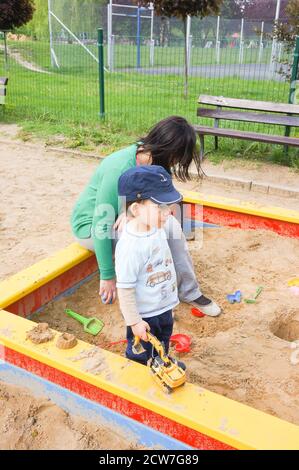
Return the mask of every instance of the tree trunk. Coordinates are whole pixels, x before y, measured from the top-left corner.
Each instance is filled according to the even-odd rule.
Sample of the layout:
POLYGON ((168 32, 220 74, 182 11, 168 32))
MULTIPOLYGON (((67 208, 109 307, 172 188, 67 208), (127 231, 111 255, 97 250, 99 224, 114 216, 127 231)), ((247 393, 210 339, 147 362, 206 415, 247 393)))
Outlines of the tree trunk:
POLYGON ((184 92, 184 96, 186 100, 188 96, 188 77, 189 73, 188 66, 188 54, 187 35, 187 18, 186 16, 183 20, 184 28, 184 34, 185 52, 185 75, 184 92))
POLYGON ((161 18, 160 35, 160 45, 161 47, 165 47, 168 46, 168 42, 169 28, 170 24, 169 23, 169 19, 165 17, 162 16, 161 18))

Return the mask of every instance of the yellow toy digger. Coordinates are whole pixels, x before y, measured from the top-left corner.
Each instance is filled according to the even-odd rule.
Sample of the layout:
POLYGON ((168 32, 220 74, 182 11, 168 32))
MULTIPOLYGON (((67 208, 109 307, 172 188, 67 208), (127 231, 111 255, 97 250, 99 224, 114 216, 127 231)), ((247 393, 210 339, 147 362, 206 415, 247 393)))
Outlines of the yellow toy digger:
MULTIPOLYGON (((154 379, 163 390, 165 393, 170 393, 176 388, 183 385, 186 380, 186 375, 184 370, 170 357, 166 353, 163 345, 155 336, 148 332, 147 333, 147 338, 159 355, 150 358, 147 365, 149 367, 154 379)), ((135 336, 134 343, 132 349, 135 354, 141 354, 144 350, 139 337, 135 336)))

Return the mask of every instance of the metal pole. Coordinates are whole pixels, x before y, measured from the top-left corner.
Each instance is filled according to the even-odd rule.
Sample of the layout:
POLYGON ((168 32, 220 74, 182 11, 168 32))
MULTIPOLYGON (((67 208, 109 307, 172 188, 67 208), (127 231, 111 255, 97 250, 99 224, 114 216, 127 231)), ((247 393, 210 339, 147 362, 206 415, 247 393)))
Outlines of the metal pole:
POLYGON ((150 65, 153 66, 154 66, 154 50, 155 46, 154 33, 154 8, 152 3, 150 3, 151 17, 151 30, 150 49, 150 65))
POLYGON ((105 118, 105 92, 104 71, 104 54, 103 33, 103 29, 99 27, 98 32, 98 52, 99 74, 99 86, 100 108, 100 118, 103 119, 105 118))
POLYGON ((263 45, 263 41, 264 25, 264 21, 262 21, 261 29, 260 42, 259 52, 259 56, 258 60, 260 64, 262 57, 263 45))
MULTIPOLYGON (((274 69, 274 64, 276 60, 276 59, 277 39, 274 37, 272 42, 271 61, 271 70, 273 73, 274 69)), ((275 25, 276 25, 280 15, 281 0, 277 0, 275 18, 275 25)))
POLYGON ((186 39, 187 57, 187 74, 189 77, 190 71, 191 53, 190 48, 191 44, 190 43, 191 22, 191 16, 187 16, 187 20, 186 35, 186 39))
POLYGON ((153 41, 154 37, 154 10, 153 3, 150 3, 150 7, 149 8, 151 11, 151 41, 153 41))
POLYGON ((107 4, 107 63, 109 71, 110 69, 110 38, 111 34, 110 29, 110 4, 107 4))
POLYGON ((187 39, 187 45, 189 42, 189 38, 191 31, 191 16, 188 16, 187 19, 187 35, 186 33, 187 39))
POLYGON ((110 67, 109 71, 114 72, 114 67, 115 49, 115 35, 112 34, 111 36, 110 53, 110 67))
POLYGON ((243 62, 243 58, 244 44, 243 40, 244 22, 244 18, 242 18, 241 23, 240 41, 239 61, 240 64, 244 63, 243 62))
POLYGON ((52 54, 53 48, 53 42, 52 23, 52 19, 51 14, 52 10, 51 5, 51 0, 48 0, 48 14, 49 30, 50 46, 50 50, 51 66, 53 67, 55 66, 55 62, 53 58, 53 52, 52 54))
POLYGON ((137 68, 140 68, 141 64, 141 36, 140 38, 141 30, 141 10, 139 6, 137 8, 137 68))
POLYGON ((278 44, 278 62, 282 61, 281 60, 282 53, 283 49, 283 44, 284 43, 280 42, 278 44))
MULTIPOLYGON (((90 56, 97 62, 98 62, 98 58, 86 47, 82 41, 78 39, 78 37, 61 21, 52 11, 51 14, 62 27, 73 37, 90 56)), ((53 49, 53 52, 55 55, 54 51, 53 49)), ((55 60, 55 56, 54 54, 54 58, 55 60)))
POLYGON ((189 36, 188 51, 188 68, 189 72, 190 72, 192 56, 192 44, 193 36, 191 35, 189 36))
POLYGON ((220 42, 219 38, 220 32, 220 16, 218 16, 217 19, 217 25, 216 38, 216 42, 215 47, 216 45, 216 61, 219 65, 220 59, 220 42))
POLYGON ((289 104, 295 104, 296 99, 295 101, 296 95, 295 97, 296 91, 296 83, 298 79, 298 75, 299 57, 299 36, 297 36, 296 41, 292 70, 290 87, 289 100, 289 104))
POLYGON ((107 6, 107 36, 108 42, 107 40, 108 45, 108 49, 107 53, 108 59, 108 67, 110 71, 112 67, 112 31, 113 23, 112 25, 113 15, 113 9, 112 0, 110 0, 109 4, 107 6))

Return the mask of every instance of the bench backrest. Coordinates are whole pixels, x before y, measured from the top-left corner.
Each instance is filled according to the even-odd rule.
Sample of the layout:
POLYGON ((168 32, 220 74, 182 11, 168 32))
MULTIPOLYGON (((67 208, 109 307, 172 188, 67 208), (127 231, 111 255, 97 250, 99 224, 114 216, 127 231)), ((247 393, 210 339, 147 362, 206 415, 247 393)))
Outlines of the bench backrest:
POLYGON ((5 104, 6 90, 6 86, 8 82, 8 78, 6 77, 0 77, 0 105, 3 104, 5 104))
POLYGON ((276 103, 264 101, 258 101, 242 99, 238 99, 215 96, 205 95, 201 95, 198 100, 199 104, 211 105, 221 107, 240 109, 256 111, 271 112, 276 113, 291 114, 289 115, 299 114, 299 105, 291 104, 280 103, 276 103))

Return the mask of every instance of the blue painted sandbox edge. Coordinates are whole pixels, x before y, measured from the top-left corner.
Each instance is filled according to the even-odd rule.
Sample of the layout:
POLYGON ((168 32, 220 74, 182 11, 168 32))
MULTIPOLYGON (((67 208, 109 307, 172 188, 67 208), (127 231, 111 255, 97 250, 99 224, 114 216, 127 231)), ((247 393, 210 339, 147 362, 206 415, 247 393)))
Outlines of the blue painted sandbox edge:
POLYGON ((0 362, 0 380, 8 384, 21 387, 26 387, 35 397, 45 397, 49 398, 58 406, 67 412, 90 422, 100 425, 108 427, 112 430, 117 430, 117 434, 123 435, 126 440, 139 444, 147 448, 171 450, 191 450, 191 447, 177 440, 163 434, 153 429, 135 421, 92 401, 82 397, 66 389, 15 366, 4 362, 0 362))

